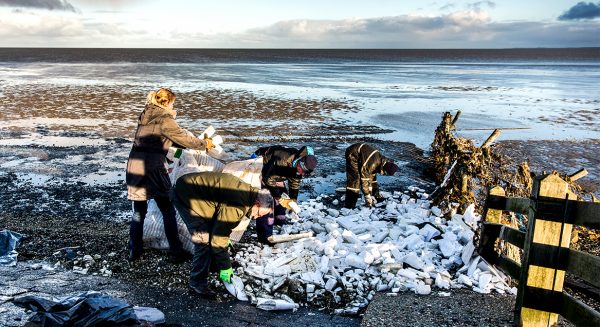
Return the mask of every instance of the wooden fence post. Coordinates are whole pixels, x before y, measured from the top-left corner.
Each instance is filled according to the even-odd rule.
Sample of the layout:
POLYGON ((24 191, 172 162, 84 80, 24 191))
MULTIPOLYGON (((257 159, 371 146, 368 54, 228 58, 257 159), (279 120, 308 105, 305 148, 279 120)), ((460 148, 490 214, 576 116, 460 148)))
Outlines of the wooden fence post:
MULTIPOLYGON (((487 209, 486 215, 484 219, 485 222, 492 223, 501 224, 502 212, 502 210, 492 209, 487 209)), ((495 186, 489 190, 488 196, 491 195, 501 196, 505 196, 506 194, 504 189, 500 186, 495 186)))
POLYGON ((515 310, 515 323, 521 326, 552 326, 557 323, 562 301, 562 294, 566 268, 562 267, 560 258, 570 246, 572 224, 565 224, 544 219, 544 212, 539 212, 537 203, 541 198, 576 199, 575 194, 570 191, 568 184, 556 174, 553 173, 535 178, 532 192, 536 205, 530 209, 527 233, 524 246, 522 265, 515 310))

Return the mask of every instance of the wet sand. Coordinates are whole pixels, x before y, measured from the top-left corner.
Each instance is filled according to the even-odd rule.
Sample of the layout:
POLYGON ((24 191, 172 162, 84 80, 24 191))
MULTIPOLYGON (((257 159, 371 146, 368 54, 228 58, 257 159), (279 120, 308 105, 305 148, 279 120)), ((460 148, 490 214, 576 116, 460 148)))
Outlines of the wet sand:
MULTIPOLYGON (((59 262, 68 270, 75 265, 74 261, 55 254, 58 249, 72 246, 79 247, 81 254, 100 255, 108 262, 93 267, 90 274, 108 266, 114 280, 125 283, 136 290, 132 299, 165 310, 169 322, 187 324, 203 315, 183 317, 181 309, 194 298, 186 294, 189 264, 170 265, 159 251, 149 251, 140 262, 130 265, 125 259, 130 204, 125 197, 124 170, 136 121, 145 100, 145 91, 135 87, 51 87, 32 84, 25 86, 9 86, 3 89, 4 100, 0 104, 0 225, 28 236, 19 250, 21 260, 44 260, 52 263, 59 262)), ((326 99, 317 100, 264 98, 245 91, 208 90, 178 93, 179 124, 198 134, 211 123, 226 140, 224 148, 231 155, 227 160, 246 159, 257 147, 269 144, 313 145, 319 158, 319 166, 315 177, 303 181, 301 193, 313 197, 345 184, 343 150, 354 142, 371 142, 400 163, 401 171, 398 177, 381 179, 384 191, 402 190, 413 184, 430 191, 434 185, 426 173, 427 163, 426 153, 413 144, 405 142, 385 141, 371 137, 389 131, 379 126, 350 123, 348 117, 357 111, 355 103, 326 99)), ((500 143, 499 148, 515 158, 530 158, 532 167, 548 170, 547 165, 570 172, 585 166, 590 171, 589 182, 598 186, 597 162, 599 142, 534 142, 512 141, 500 143), (547 160, 548 153, 562 153, 553 161, 547 160)), ((222 298, 228 305, 214 307, 221 314, 231 314, 226 307, 237 304, 229 297, 222 298)), ((265 318, 277 325, 283 316, 267 314, 265 318)), ((356 324, 356 319, 341 323, 356 324)))

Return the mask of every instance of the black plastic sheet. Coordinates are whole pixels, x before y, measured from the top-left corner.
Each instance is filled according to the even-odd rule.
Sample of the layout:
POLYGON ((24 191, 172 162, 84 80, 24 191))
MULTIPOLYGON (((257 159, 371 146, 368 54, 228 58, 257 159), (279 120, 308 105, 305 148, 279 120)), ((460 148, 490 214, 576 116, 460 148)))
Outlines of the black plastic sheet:
POLYGON ((138 321, 132 306, 122 300, 113 298, 105 294, 92 291, 88 291, 75 296, 68 297, 57 301, 35 296, 26 296, 15 299, 13 303, 18 306, 35 312, 29 321, 37 324, 42 327, 67 326, 81 327, 96 326, 108 326, 136 324, 138 321))

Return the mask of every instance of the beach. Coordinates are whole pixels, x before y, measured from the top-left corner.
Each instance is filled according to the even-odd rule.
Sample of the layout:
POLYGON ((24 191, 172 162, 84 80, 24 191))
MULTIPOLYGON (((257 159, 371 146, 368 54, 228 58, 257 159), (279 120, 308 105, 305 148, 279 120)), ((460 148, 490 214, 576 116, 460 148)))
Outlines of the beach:
MULTIPOLYGON (((570 56, 563 51, 540 57, 536 51, 496 53, 449 53, 429 57, 384 53, 345 52, 334 53, 242 52, 219 58, 218 52, 160 52, 153 55, 149 49, 125 56, 116 50, 84 51, 79 57, 75 51, 27 54, 14 50, 0 49, 0 225, 28 236, 18 250, 20 260, 28 262, 62 263, 62 269, 71 270, 74 262, 62 258, 59 249, 76 246, 85 254, 102 256, 113 271, 111 278, 137 289, 129 299, 164 308, 175 317, 181 294, 185 294, 189 264, 167 265, 162 254, 155 250, 140 263, 131 265, 125 259, 130 203, 126 200, 125 167, 136 124, 148 92, 164 85, 176 93, 177 122, 197 135, 211 124, 225 140, 226 161, 245 159, 260 146, 279 143, 292 146, 313 145, 320 163, 314 177, 303 180, 300 201, 324 195, 335 195, 335 188, 345 186, 344 149, 355 142, 370 142, 400 165, 400 174, 380 179, 385 191, 403 191, 411 185, 431 192, 436 186, 427 172, 429 146, 444 111, 462 111, 456 134, 481 142, 496 128, 506 128, 494 148, 512 159, 515 167, 526 159, 535 174, 555 170, 567 175, 585 167, 590 174, 580 181, 585 190, 598 196, 600 181, 600 99, 596 89, 600 68, 599 50, 576 51, 570 56), (169 299, 162 304, 154 300, 163 296, 169 299)), ((360 320, 339 318, 330 324, 357 325, 360 320)), ((3 324, 21 326, 25 321, 3 320, 3 324)), ((126 285, 119 294, 127 297, 126 285)), ((503 299, 505 307, 510 307, 510 300, 503 299)), ((318 319, 330 319, 325 313, 318 319)))

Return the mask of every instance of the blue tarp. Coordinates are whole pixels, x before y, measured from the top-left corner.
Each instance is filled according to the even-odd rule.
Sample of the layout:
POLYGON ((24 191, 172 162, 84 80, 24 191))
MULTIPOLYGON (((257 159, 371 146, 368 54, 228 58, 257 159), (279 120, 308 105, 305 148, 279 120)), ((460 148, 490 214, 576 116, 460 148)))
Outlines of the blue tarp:
POLYGON ((20 240, 22 239, 22 235, 8 230, 2 230, 0 233, 0 265, 11 266, 15 266, 17 263, 17 253, 16 249, 19 244, 20 240))

